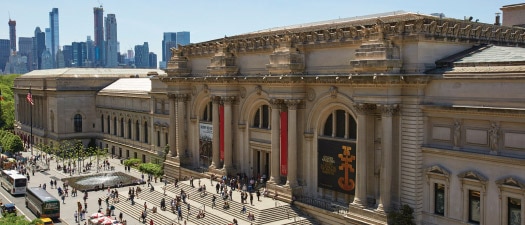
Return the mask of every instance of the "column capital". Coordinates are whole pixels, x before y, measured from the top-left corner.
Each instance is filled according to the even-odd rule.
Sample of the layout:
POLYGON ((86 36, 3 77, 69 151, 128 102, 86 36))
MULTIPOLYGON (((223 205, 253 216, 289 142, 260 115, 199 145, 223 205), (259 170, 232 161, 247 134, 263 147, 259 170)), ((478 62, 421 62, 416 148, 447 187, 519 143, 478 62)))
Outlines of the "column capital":
POLYGON ((301 104, 302 100, 298 99, 286 99, 288 100, 284 100, 284 102, 287 106, 289 110, 296 110, 299 105, 301 104))
POLYGON ((221 97, 219 96, 213 95, 215 96, 211 96, 210 101, 211 99, 212 103, 216 104, 220 104, 221 100, 221 97))
POLYGON ((221 101, 225 104, 230 104, 230 105, 234 103, 236 101, 236 97, 234 96, 223 96, 225 97, 221 97, 221 101))
POLYGON ((283 100, 281 99, 271 98, 269 102, 272 108, 279 109, 280 109, 283 103, 283 100))
POLYGON ((183 102, 188 100, 189 96, 188 94, 180 94, 170 93, 169 95, 168 93, 168 98, 169 98, 176 101, 183 102))
POLYGON ((397 112, 399 108, 397 104, 378 104, 377 106, 380 110, 382 114, 382 116, 392 116, 397 113, 397 112))
POLYGON ((376 105, 372 104, 364 103, 355 103, 353 104, 354 108, 359 115, 364 115, 369 113, 375 110, 376 109, 376 105))

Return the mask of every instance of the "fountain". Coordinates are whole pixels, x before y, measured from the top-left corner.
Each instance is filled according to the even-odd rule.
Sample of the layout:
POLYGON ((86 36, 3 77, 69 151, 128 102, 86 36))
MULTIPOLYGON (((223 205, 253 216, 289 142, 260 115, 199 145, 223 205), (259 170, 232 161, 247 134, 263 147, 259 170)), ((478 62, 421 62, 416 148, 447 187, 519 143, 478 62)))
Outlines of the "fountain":
POLYGON ((67 178, 62 179, 63 182, 68 182, 69 186, 73 187, 80 191, 87 191, 98 190, 102 188, 110 187, 114 188, 120 185, 120 187, 125 186, 140 184, 141 180, 140 179, 121 172, 111 172, 107 173, 95 174, 91 175, 67 178))

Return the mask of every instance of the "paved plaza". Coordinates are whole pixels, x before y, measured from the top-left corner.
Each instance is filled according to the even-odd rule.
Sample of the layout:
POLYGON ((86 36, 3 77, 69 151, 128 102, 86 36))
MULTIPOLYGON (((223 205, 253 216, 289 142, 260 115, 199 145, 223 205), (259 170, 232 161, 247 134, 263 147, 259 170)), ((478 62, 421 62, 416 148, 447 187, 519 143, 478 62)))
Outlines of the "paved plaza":
MULTIPOLYGON (((234 190, 229 209, 223 209, 224 200, 215 191, 216 182, 209 179, 194 179, 195 187, 191 187, 189 180, 180 182, 177 188, 171 181, 165 186, 164 182, 153 182, 154 192, 144 184, 140 185, 142 191, 135 199, 134 206, 128 198, 129 187, 115 188, 119 191, 120 201, 112 203, 110 199, 110 205, 115 205, 114 218, 118 218, 119 213, 123 212, 123 218, 129 224, 143 224, 139 219, 146 202, 147 210, 147 225, 151 218, 155 224, 220 224, 231 224, 235 218, 241 224, 293 224, 297 223, 310 225, 310 221, 288 204, 261 196, 259 202, 255 194, 252 205, 249 197, 246 204, 241 204, 241 192, 234 190), (170 202, 176 195, 181 193, 181 188, 189 195, 186 201, 190 206, 189 214, 187 204, 182 204, 182 214, 183 220, 177 220, 178 214, 171 212, 170 202), (167 207, 166 211, 160 210, 160 200, 165 197, 167 207), (197 191, 199 183, 206 185, 206 194, 197 191), (197 214, 201 209, 205 214, 204 218, 197 218, 197 214), (246 217, 249 213, 255 215, 255 220, 251 221, 246 217), (212 198, 215 194, 216 200, 216 207, 212 208, 212 198), (153 207, 157 207, 157 212, 153 213, 153 207), (246 207, 246 212, 242 212, 243 205, 246 207)), ((50 170, 35 173, 30 179, 27 187, 32 187, 47 184, 47 191, 60 200, 56 186, 52 190, 49 184, 51 179, 56 179, 59 186, 63 186, 62 178, 73 177, 57 170, 56 159, 49 164, 50 170)), ((61 207, 61 224, 89 224, 88 219, 76 222, 74 215, 79 201, 84 206, 83 194, 79 191, 77 196, 71 197, 71 190, 61 207)), ((98 199, 103 199, 100 210, 104 213, 107 207, 105 200, 108 195, 107 189, 88 192, 86 217, 97 212, 99 208, 98 199)), ((118 159, 107 158, 116 171, 103 170, 99 173, 120 171, 140 179, 142 174, 134 168, 128 173, 118 159)), ((36 216, 27 209, 23 203, 23 197, 6 195, 3 191, 10 202, 15 202, 19 210, 29 218, 33 220, 36 216)), ((97 173, 93 170, 79 175, 78 173, 72 176, 83 176, 97 173)), ((29 157, 30 152, 24 152, 22 156, 29 157)), ((96 166, 96 160, 92 163, 96 166)))

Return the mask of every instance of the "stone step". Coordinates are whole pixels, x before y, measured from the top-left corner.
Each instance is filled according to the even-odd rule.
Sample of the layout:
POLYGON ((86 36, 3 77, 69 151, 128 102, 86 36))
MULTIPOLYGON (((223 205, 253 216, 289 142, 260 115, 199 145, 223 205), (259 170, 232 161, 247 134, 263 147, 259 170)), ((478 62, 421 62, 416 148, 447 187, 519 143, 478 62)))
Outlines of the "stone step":
MULTIPOLYGON (((115 204, 116 209, 117 209, 121 211, 134 219, 138 220, 141 222, 140 216, 144 208, 142 203, 141 205, 139 200, 139 202, 135 201, 135 205, 131 205, 131 201, 119 201, 121 202, 115 204)), ((153 213, 149 207, 147 215, 146 220, 147 221, 148 221, 152 218, 155 223, 156 224, 170 224, 173 220, 159 213, 153 213)), ((128 224, 133 224, 135 223, 128 220, 130 219, 126 219, 129 221, 128 224)))
MULTIPOLYGON (((193 205, 190 209, 191 215, 188 216, 188 211, 186 205, 182 205, 182 212, 183 218, 187 219, 189 222, 193 222, 197 224, 226 224, 230 223, 230 221, 208 212, 207 211, 204 218, 198 219, 196 217, 199 209, 201 209, 200 205, 193 205)), ((160 206, 160 202, 162 198, 165 198, 168 213, 172 213, 170 203, 173 197, 166 195, 166 196, 162 193, 156 190, 152 191, 146 190, 148 191, 144 191, 140 194, 140 198, 146 201, 157 206, 160 206)), ((173 218, 176 219, 177 215, 173 212, 173 218)))

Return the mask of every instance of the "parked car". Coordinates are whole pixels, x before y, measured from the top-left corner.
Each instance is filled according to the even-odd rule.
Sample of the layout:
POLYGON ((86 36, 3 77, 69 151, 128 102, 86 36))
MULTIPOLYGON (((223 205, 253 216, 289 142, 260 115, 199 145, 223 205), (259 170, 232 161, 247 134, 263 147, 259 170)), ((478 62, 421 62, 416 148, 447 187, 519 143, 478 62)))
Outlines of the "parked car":
POLYGON ((17 215, 17 211, 15 205, 16 204, 10 203, 6 203, 8 204, 4 204, 0 207, 2 216, 5 216, 10 213, 15 213, 13 214, 17 215))

